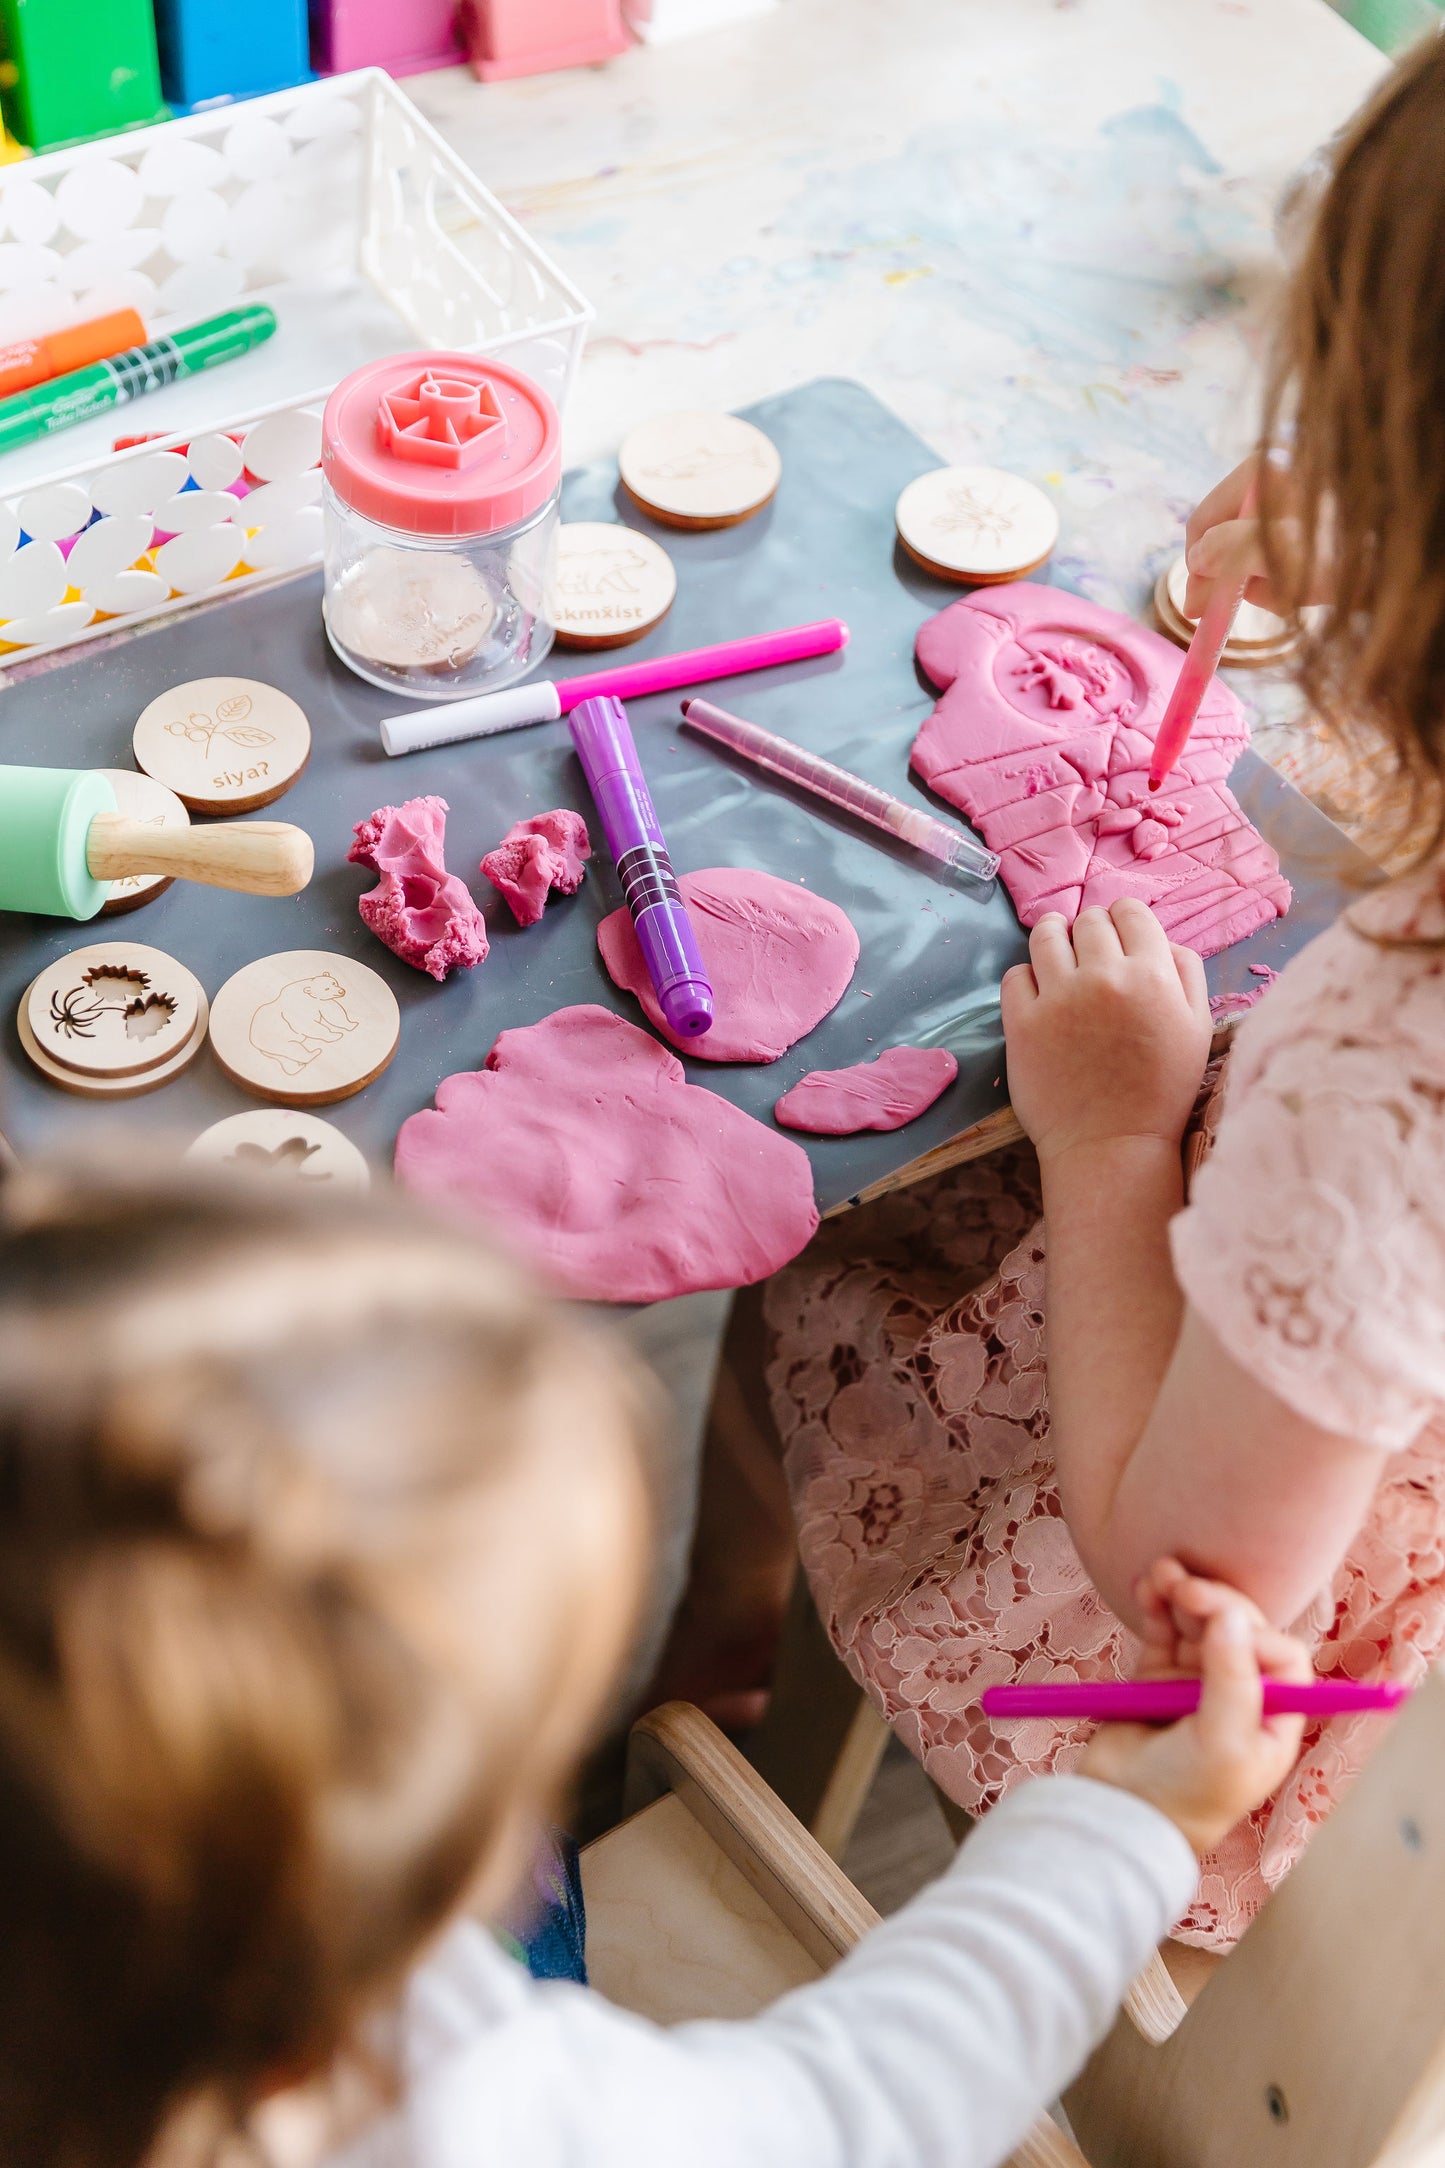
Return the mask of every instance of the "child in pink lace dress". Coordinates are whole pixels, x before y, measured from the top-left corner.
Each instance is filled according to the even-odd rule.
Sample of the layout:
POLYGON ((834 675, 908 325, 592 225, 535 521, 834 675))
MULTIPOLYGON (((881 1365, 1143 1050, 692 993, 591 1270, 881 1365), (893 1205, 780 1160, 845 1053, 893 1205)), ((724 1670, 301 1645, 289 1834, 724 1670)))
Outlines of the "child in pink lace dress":
MULTIPOLYGON (((1162 1550, 1243 1587, 1276 1622, 1297 1621, 1323 1674, 1416 1676, 1445 1649, 1445 907, 1439 858, 1357 905, 1291 963, 1239 1030, 1223 1076, 1205 1072, 1210 1026, 1198 958, 1171 946, 1142 902, 1041 921, 1002 990, 1011 1099, 1035 1149, 968 1167, 831 1229, 769 1289, 773 1386, 806 1570, 837 1647, 937 1783, 972 1813, 988 1809, 1026 1773, 1071 1766, 1086 1730, 1033 1722, 995 1729, 979 1713, 980 1691, 994 1680, 1118 1676, 1134 1660, 1138 1574, 1162 1550)), ((1293 436, 1288 464, 1247 462, 1202 505, 1190 527, 1191 611, 1201 609, 1212 579, 1250 557, 1250 599, 1292 614, 1316 600, 1327 606, 1302 634, 1301 682, 1320 713, 1368 729, 1424 791, 1437 793, 1445 743, 1445 44, 1432 40, 1384 89, 1343 147, 1291 290, 1262 442, 1293 436), (1240 519, 1246 480, 1258 472, 1261 520, 1240 519)), ((1181 1937, 1214 1948, 1235 1940, 1379 1738, 1379 1718, 1341 1718, 1310 1731, 1288 1782, 1208 1858, 1181 1937)))

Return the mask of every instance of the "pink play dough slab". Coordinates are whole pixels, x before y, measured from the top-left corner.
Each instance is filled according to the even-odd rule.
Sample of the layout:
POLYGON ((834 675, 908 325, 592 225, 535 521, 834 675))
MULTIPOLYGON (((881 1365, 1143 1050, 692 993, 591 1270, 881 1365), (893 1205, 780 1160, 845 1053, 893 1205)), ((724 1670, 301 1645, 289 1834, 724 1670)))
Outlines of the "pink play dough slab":
POLYGON ((519 925, 527 927, 541 919, 550 891, 571 895, 579 888, 592 847, 583 816, 568 808, 559 808, 519 821, 480 863, 480 871, 503 895, 519 925))
POLYGON ((1227 786, 1228 773, 1249 735, 1245 715, 1233 693, 1216 679, 1208 687, 1184 755, 1157 795, 1148 791, 1147 771, 1153 740, 1180 667, 1180 653, 1168 640, 1115 612, 1043 584, 1018 581, 958 600, 923 625, 916 640, 917 661, 943 694, 915 741, 910 761, 923 779, 970 818, 1002 859, 1001 875, 1025 927, 1054 910, 1072 920, 1081 908, 1135 895, 1151 905, 1172 939, 1207 957, 1284 914, 1292 898, 1276 857, 1245 816, 1227 786))
POLYGON ((774 1060, 811 1030, 834 1008, 849 984, 858 959, 860 942, 850 921, 840 907, 794 883, 754 869, 718 868, 680 875, 679 888, 690 915, 714 992, 715 1020, 707 1034, 682 1041, 665 1024, 626 908, 612 913, 598 925, 598 943, 604 965, 617 987, 636 996, 654 1029, 692 1056, 715 1061, 764 1062, 774 1060))
POLYGON ((811 1071, 777 1101, 773 1116, 783 1126, 814 1134, 845 1135, 866 1131, 892 1131, 906 1125, 930 1107, 957 1076, 957 1059, 946 1050, 899 1047, 886 1050, 873 1060, 832 1071, 811 1071))
POLYGON ((379 874, 378 886, 358 899, 358 910, 365 924, 399 957, 441 981, 455 965, 468 969, 487 957, 489 947, 484 918, 465 883, 444 866, 444 832, 448 803, 435 795, 410 799, 399 807, 384 806, 356 826, 348 859, 379 874))
POLYGON ((402 1184, 442 1203, 455 1202, 483 1214, 560 1291, 582 1299, 643 1303, 706 1289, 742 1286, 764 1279, 802 1251, 818 1224, 810 1165, 803 1150, 708 1090, 688 1084, 681 1064, 644 1031, 596 1005, 564 1008, 534 1025, 501 1033, 482 1071, 449 1075, 436 1091, 436 1108, 410 1116, 396 1139, 395 1172, 402 1184))

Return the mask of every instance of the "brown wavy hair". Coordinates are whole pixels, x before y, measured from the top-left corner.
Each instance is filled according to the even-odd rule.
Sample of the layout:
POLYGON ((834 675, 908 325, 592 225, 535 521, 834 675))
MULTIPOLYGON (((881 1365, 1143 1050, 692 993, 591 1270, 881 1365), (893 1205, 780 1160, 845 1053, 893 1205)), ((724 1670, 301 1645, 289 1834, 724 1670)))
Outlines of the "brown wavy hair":
POLYGON ((0 2158, 8 2168, 126 2168, 162 2156, 208 2161, 269 2087, 324 2070, 497 1853, 521 1799, 536 1808, 568 1775, 627 1629, 641 1547, 636 1386, 608 1349, 530 1291, 491 1251, 387 1202, 331 1202, 151 1174, 128 1182, 40 1170, 7 1176, 0 1190, 0 2158))
POLYGON ((1265 407, 1263 442, 1288 448, 1288 469, 1266 462, 1259 491, 1271 577, 1278 593, 1291 599, 1302 639, 1298 675, 1310 703, 1362 762, 1404 778, 1410 799, 1406 825, 1429 822, 1428 857, 1445 835, 1445 266, 1445 38, 1430 36, 1402 63, 1343 136, 1289 289, 1265 407), (1300 608, 1328 590, 1332 601, 1301 623, 1300 608))

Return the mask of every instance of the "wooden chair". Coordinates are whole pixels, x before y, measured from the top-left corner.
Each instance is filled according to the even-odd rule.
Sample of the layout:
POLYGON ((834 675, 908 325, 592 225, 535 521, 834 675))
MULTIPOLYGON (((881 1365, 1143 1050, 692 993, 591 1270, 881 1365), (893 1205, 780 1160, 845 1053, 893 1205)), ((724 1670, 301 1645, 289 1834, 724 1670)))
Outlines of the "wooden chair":
MULTIPOLYGON (((698 2018, 749 2018, 790 1989, 820 1976, 878 1922, 878 1914, 722 1733, 694 1707, 670 1702, 636 1724, 629 1743, 628 1819, 582 1851, 589 1973, 594 1986, 611 2000, 665 2025, 698 2018)), ((1056 2126, 1043 2119, 1014 2157, 1011 2168, 1087 2168, 1056 2126)))

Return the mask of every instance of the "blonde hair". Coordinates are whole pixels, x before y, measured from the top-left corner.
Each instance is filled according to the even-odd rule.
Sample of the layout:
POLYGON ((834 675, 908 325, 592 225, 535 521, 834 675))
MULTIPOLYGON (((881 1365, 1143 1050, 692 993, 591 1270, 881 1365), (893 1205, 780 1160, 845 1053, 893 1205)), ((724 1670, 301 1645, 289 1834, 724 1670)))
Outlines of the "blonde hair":
POLYGON ((178 2112, 206 2101, 214 2131, 235 2127, 268 2084, 323 2069, 466 1891, 528 1785, 541 1792, 564 1779, 625 1633, 635 1566, 623 1534, 638 1521, 636 1388, 618 1360, 478 1244, 391 1204, 329 1202, 151 1176, 132 1183, 46 1171, 10 1176, 0 1192, 0 2152, 7 2168, 135 2168, 178 2112), (585 1613, 605 1588, 614 1614, 605 1625, 585 1613))

